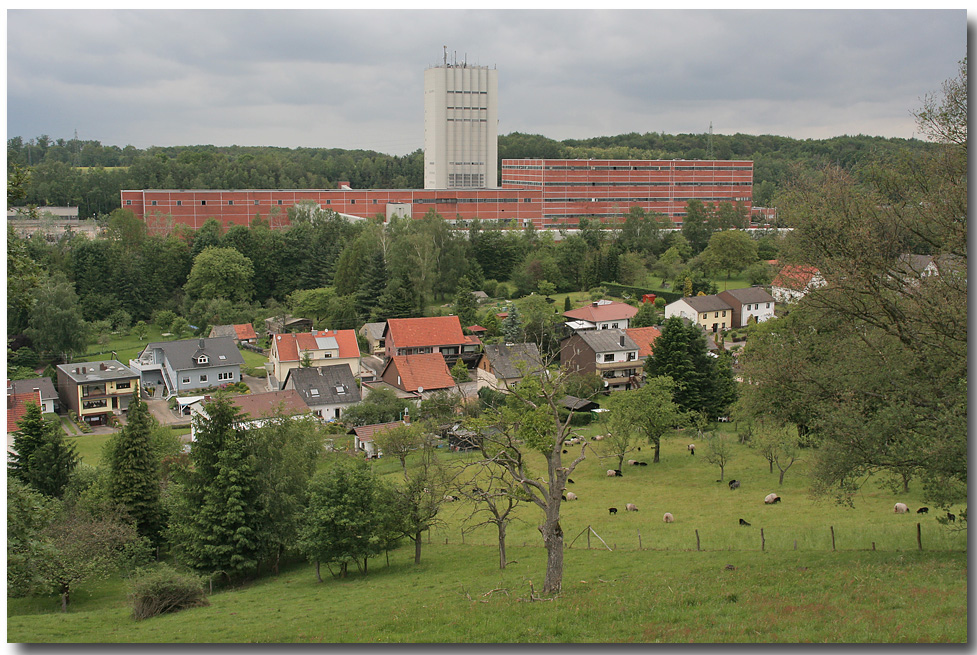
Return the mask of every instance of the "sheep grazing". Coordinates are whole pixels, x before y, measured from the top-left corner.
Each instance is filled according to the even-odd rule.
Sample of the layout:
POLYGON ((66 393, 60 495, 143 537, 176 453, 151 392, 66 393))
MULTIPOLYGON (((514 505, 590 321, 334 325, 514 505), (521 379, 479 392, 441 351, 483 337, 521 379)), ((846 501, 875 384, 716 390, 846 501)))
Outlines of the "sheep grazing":
POLYGON ((567 481, 568 483, 572 484, 576 483, 570 478, 568 478, 567 481))
POLYGON ((671 523, 674 522, 674 518, 672 514, 668 512, 665 512, 663 516, 663 522, 667 523, 671 523))
POLYGON ((764 500, 764 504, 773 504, 781 501, 781 498, 775 493, 771 493, 766 496, 764 500))
POLYGON ((741 518, 739 520, 739 525, 742 526, 750 527, 751 525, 750 523, 741 518))
POLYGON ((641 461, 639 463, 640 466, 646 466, 648 465, 647 462, 641 461))
POLYGON ((623 473, 622 470, 616 470, 614 471, 617 477, 623 477, 623 473))
POLYGON ((562 454, 568 454, 568 450, 564 449, 562 450, 562 454))
POLYGON ((632 503, 628 503, 627 505, 626 503, 626 511, 630 511, 637 512, 638 508, 633 504, 632 503))
POLYGON ((560 497, 563 499, 561 500, 566 501, 567 499, 568 498, 564 495, 560 497))
POLYGON ((600 441, 603 440, 604 436, 602 435, 597 435, 592 438, 596 441, 600 441))
POLYGON ((740 487, 740 481, 736 480, 731 480, 729 483, 729 488, 730 490, 734 490, 740 487))
POLYGON ((453 502, 458 500, 457 496, 450 495, 446 495, 445 497, 444 495, 444 500, 448 502, 453 502))
POLYGON ((687 448, 691 455, 694 456, 695 454, 695 445, 693 444, 688 444, 687 448))
POLYGON ((919 514, 925 514, 929 511, 928 507, 922 507, 918 509, 916 513, 919 514))
POLYGON ((572 501, 577 500, 577 496, 575 493, 571 492, 567 492, 566 497, 565 495, 565 500, 570 501, 572 501))
POLYGON ((894 513, 901 514, 908 513, 909 509, 907 505, 903 503, 896 503, 894 506, 894 513))
POLYGON ((628 465, 638 465, 638 462, 635 460, 628 460, 628 465))
POLYGON ((947 512, 946 517, 949 523, 950 522, 955 522, 956 517, 954 514, 947 512))
POLYGON ((612 515, 616 515, 618 511, 619 510, 615 507, 610 507, 609 510, 609 514, 612 515))
POLYGON ((606 474, 608 478, 609 477, 615 477, 616 475, 616 471, 612 470, 607 470, 606 474))

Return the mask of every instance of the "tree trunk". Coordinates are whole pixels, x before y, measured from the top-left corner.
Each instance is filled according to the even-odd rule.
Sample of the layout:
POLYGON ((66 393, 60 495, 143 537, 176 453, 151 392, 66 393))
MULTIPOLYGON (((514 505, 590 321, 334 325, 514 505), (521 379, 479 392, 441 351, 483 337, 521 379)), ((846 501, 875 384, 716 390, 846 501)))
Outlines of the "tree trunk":
POLYGON ((654 441, 654 445, 655 449, 654 450, 654 454, 653 463, 660 463, 660 437, 654 441))
POLYGON ((62 584, 61 587, 61 604, 62 612, 67 612, 67 608, 69 603, 69 596, 70 590, 68 585, 62 584))
POLYGON ((421 559, 421 555, 422 535, 421 531, 417 531, 414 538, 415 546, 415 558, 414 560, 415 564, 420 564, 421 559))
POLYGON ((340 578, 346 578, 347 576, 347 570, 348 564, 346 561, 342 561, 340 565, 340 578))
POLYGON ((769 464, 769 471, 772 475, 773 471, 773 462, 772 460, 768 460, 769 464))
POLYGON ((364 575, 367 574, 368 570, 367 569, 367 564, 368 558, 364 556, 363 571, 364 575))
POLYGON ((505 544, 506 532, 506 528, 504 522, 498 522, 498 537, 500 561, 500 569, 506 569, 506 548, 505 544))
POLYGON ((547 551, 547 563, 543 589, 544 593, 552 594, 559 593, 562 587, 564 535, 559 520, 560 502, 558 498, 550 501, 546 514, 546 518, 543 524, 539 528, 544 540, 544 544, 547 551))
POLYGON ((724 480, 724 468, 725 467, 721 466, 721 475, 720 482, 723 482, 724 480))
POLYGON ((318 582, 322 583, 322 580, 320 572, 320 561, 316 559, 316 574, 318 581, 318 582))
POLYGON ((779 480, 779 484, 782 486, 785 473, 785 469, 781 469, 780 471, 779 480))

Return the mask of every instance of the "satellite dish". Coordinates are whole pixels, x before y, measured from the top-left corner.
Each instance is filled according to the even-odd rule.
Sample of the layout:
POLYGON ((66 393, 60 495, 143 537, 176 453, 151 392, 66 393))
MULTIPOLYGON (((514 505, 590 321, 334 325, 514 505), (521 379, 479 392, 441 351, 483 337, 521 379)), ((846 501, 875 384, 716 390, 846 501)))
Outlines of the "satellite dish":
POLYGON ((421 386, 419 386, 418 389, 418 393, 422 393, 424 392, 424 388, 421 386))

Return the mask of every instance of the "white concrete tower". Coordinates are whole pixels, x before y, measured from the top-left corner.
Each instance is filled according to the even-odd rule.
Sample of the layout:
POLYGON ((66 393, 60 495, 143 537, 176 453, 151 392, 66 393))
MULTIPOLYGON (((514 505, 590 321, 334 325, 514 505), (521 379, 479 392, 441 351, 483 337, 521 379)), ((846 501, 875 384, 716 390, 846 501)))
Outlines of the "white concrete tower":
POLYGON ((477 188, 498 188, 498 173, 497 169, 498 147, 497 139, 498 125, 497 70, 481 66, 471 66, 466 63, 447 63, 447 56, 444 65, 427 69, 424 76, 425 88, 424 189, 477 188))

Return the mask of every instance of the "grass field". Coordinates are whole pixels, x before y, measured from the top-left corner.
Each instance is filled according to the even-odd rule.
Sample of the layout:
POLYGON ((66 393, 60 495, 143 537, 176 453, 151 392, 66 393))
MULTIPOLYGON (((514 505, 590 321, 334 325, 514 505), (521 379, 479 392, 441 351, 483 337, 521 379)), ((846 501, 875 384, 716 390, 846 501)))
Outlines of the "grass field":
MULTIPOLYGON (((793 465, 780 488, 764 461, 746 446, 736 445, 726 476, 743 481, 738 491, 716 481, 719 469, 685 452, 686 436, 665 439, 661 464, 626 468, 624 478, 606 478, 608 463, 591 454, 571 476, 579 500, 564 504, 562 525, 567 544, 563 592, 553 600, 531 601, 530 580, 537 592, 542 585, 545 557, 538 532, 539 510, 522 506, 521 521, 509 527, 507 570, 499 570, 494 528, 477 528, 462 535, 472 509, 464 501, 444 504, 441 524, 424 539, 421 566, 413 566, 410 543, 370 562, 369 574, 317 583, 312 566, 300 562, 246 586, 213 594, 210 606, 139 622, 130 619, 124 581, 117 578, 79 586, 68 614, 61 615, 57 597, 8 599, 8 641, 153 642, 594 642, 965 642, 967 638, 967 577, 966 532, 947 530, 930 515, 894 515, 893 502, 904 501, 914 510, 920 505, 918 484, 905 496, 867 484, 851 509, 807 495, 806 460, 793 465), (761 501, 772 490, 785 500, 770 507, 761 501), (676 523, 662 523, 665 510, 675 514, 676 523), (922 552, 917 547, 916 524, 921 523, 922 552), (623 512, 626 502, 636 503, 639 512, 623 512), (610 505, 623 510, 614 516, 607 514, 610 505), (748 528, 737 525, 740 517, 753 524, 748 528)), ((399 461, 388 457, 372 463, 378 473, 399 477, 399 461)), ((458 467, 472 456, 446 452, 445 465, 458 467)), ((651 451, 645 446, 635 459, 651 461, 651 451)))

